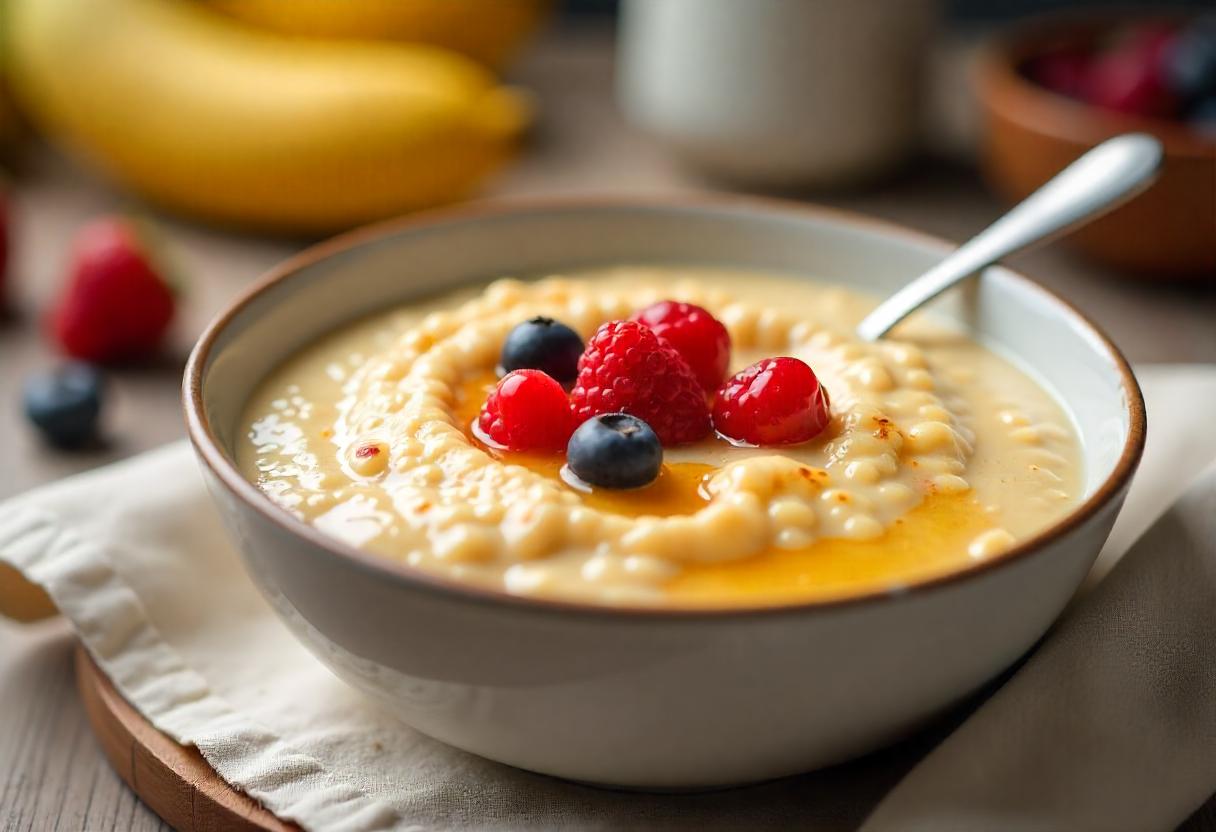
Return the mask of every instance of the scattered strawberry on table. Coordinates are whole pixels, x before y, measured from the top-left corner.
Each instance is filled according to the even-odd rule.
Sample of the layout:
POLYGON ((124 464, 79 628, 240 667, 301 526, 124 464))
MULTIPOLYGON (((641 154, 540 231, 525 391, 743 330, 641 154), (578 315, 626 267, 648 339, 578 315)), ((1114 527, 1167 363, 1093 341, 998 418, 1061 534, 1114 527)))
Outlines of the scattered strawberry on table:
POLYGON ((137 224, 125 217, 111 216, 93 221, 81 229, 75 240, 68 282, 50 318, 50 332, 54 340, 67 355, 86 361, 102 364, 132 361, 147 358, 160 346, 174 316, 175 298, 162 270, 137 224))
POLYGON ((97 439, 103 400, 103 379, 96 369, 84 363, 71 362, 48 371, 34 375, 27 379, 23 391, 23 402, 26 415, 51 445, 65 449, 74 449, 89 445, 97 439))
POLYGON ((1130 115, 1185 121, 1204 131, 1216 130, 1216 16, 1208 15, 1186 24, 1139 23, 1120 27, 1089 47, 1068 46, 1051 49, 1029 60, 1023 69, 1027 77, 1049 90, 1101 108, 1130 115))
POLYGON ((768 358, 724 381, 730 360, 730 338, 725 327, 704 308, 667 299, 638 311, 630 319, 604 322, 583 347, 572 329, 549 318, 533 318, 513 328, 502 351, 501 370, 507 371, 484 404, 474 431, 489 446, 510 451, 565 451, 569 471, 588 484, 609 488, 637 488, 655 481, 662 467, 663 447, 700 441, 716 430, 721 438, 739 445, 789 445, 808 441, 819 435, 830 422, 829 396, 807 364, 793 357, 768 358), (569 364, 576 344, 581 348, 573 375, 569 364), (562 385, 574 383, 568 396, 562 385))

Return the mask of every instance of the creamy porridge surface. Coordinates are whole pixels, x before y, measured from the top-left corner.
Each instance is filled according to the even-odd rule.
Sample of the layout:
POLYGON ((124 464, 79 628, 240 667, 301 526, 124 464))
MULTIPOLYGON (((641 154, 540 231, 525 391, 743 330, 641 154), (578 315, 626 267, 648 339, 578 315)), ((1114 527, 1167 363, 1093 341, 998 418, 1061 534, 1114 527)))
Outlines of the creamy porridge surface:
POLYGON ((456 581, 525 595, 615 604, 740 606, 839 597, 904 586, 991 558, 1066 515, 1079 499, 1082 475, 1077 437, 1063 411, 1049 394, 1007 361, 948 329, 914 319, 898 339, 869 345, 851 333, 875 299, 811 281, 716 269, 622 267, 528 282, 510 280, 393 310, 344 328, 295 355, 266 379, 248 405, 238 462, 247 476, 278 505, 335 538, 456 581), (586 337, 600 324, 666 297, 704 305, 727 326, 734 344, 732 371, 765 357, 790 354, 809 363, 831 395, 832 424, 804 446, 742 449, 717 439, 665 450, 665 468, 656 484, 634 491, 584 494, 559 477, 560 459, 499 452, 481 445, 468 429, 494 380, 493 371, 505 336, 514 325, 537 314, 560 319, 586 337))

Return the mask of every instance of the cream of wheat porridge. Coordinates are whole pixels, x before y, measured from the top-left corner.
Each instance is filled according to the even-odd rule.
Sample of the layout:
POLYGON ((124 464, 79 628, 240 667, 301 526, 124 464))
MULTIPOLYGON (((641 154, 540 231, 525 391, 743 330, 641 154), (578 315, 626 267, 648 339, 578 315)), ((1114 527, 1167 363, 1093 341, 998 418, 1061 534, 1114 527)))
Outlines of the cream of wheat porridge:
POLYGON ((1077 437, 1056 400, 1010 363, 953 331, 913 319, 896 340, 862 343, 851 331, 875 300, 843 288, 769 275, 715 269, 621 267, 525 282, 509 280, 394 309, 341 329, 292 357, 265 379, 248 405, 238 461, 245 475, 281 507, 339 540, 458 582, 534 596, 612 604, 722 607, 834 598, 902 587, 989 559, 1066 515, 1079 499, 1082 475, 1077 437), (718 439, 666 449, 659 480, 641 489, 578 491, 562 481, 560 455, 509 453, 486 447, 470 429, 495 379, 494 370, 505 336, 518 323, 537 314, 559 319, 587 338, 599 325, 666 297, 700 304, 726 324, 733 343, 731 372, 763 358, 787 354, 808 362, 831 395, 831 423, 818 437, 800 446, 740 448, 718 439))

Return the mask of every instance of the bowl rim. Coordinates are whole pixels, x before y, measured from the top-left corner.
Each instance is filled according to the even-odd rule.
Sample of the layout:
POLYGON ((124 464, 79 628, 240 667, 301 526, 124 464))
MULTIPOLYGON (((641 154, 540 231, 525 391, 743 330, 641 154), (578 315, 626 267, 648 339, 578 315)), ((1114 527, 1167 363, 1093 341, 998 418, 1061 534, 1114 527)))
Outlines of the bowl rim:
POLYGON ((1088 521, 1126 488, 1143 454, 1147 418, 1142 393, 1127 360, 1106 334, 1073 305, 1019 272, 1001 266, 1006 276, 1064 309, 1105 352, 1119 374, 1128 420, 1128 432, 1115 467, 1091 496, 1054 524, 991 559, 896 588, 882 587, 860 594, 836 598, 730 607, 673 607, 599 604, 569 600, 518 596, 502 590, 468 585, 363 550, 329 536, 277 506, 240 473, 221 448, 204 406, 203 377, 220 334, 257 298, 324 259, 403 231, 441 227, 521 213, 603 209, 672 210, 743 210, 773 217, 792 216, 866 230, 947 253, 956 246, 944 239, 850 211, 770 197, 700 194, 680 196, 557 196, 487 199, 416 213, 363 226, 315 244, 276 265, 231 300, 208 324, 190 353, 183 376, 182 395, 188 437, 201 464, 248 509, 344 565, 355 566, 396 583, 445 598, 530 612, 642 621, 690 621, 723 620, 830 612, 925 594, 984 576, 1026 560, 1088 521))
POLYGON ((1134 8, 1097 14, 1080 10, 1065 10, 1035 15, 986 40, 979 49, 973 71, 974 86, 984 107, 1027 128, 1056 139, 1088 147, 1118 134, 1137 131, 1150 133, 1162 141, 1167 156, 1206 161, 1213 158, 1216 142, 1176 121, 1109 111, 1067 96, 1035 83, 1019 71, 1022 63, 1042 50, 1043 40, 1098 32, 1123 20, 1174 21, 1190 17, 1183 8, 1164 8, 1147 17, 1138 17, 1134 8))

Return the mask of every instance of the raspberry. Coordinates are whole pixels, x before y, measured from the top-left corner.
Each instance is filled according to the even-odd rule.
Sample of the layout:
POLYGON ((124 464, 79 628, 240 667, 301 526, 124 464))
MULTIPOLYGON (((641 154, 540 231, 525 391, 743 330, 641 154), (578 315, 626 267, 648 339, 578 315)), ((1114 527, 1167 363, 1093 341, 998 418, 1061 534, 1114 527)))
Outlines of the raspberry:
POLYGON ((644 324, 678 351, 693 371, 702 388, 708 393, 713 393, 725 378, 730 358, 731 341, 725 326, 704 309, 689 303, 666 300, 654 304, 634 314, 630 319, 644 324))
POLYGON ((65 353, 81 360, 98 363, 118 362, 147 357, 162 342, 174 314, 174 296, 132 221, 119 217, 105 217, 86 225, 76 237, 69 282, 50 319, 51 332, 65 353))
POLYGON ((696 441, 709 434, 711 427, 705 396, 693 372, 677 350, 644 325, 634 321, 611 321, 602 325, 588 342, 579 364, 579 372, 572 394, 576 422, 581 423, 590 417, 605 413, 626 412, 647 422, 666 446, 696 441))
POLYGON ((502 378, 484 403, 477 425, 479 432, 490 444, 513 451, 538 450, 553 451, 564 450, 575 426, 569 403, 564 390, 553 378, 538 370, 513 371, 502 378))
POLYGON ((1096 57, 1081 83, 1079 94, 1082 99, 1093 105, 1129 114, 1153 117, 1173 117, 1178 109, 1178 102, 1168 88, 1164 70, 1165 57, 1176 35, 1170 28, 1146 27, 1132 32, 1123 43, 1096 57))
POLYGON ((1091 59, 1088 53, 1080 50, 1059 48, 1048 52, 1030 60, 1025 68, 1025 73, 1034 81, 1047 89, 1062 95, 1073 97, 1080 96, 1091 65, 1091 59))
POLYGON ((744 369, 726 382, 719 391, 714 405, 713 418, 714 427, 722 436, 734 442, 758 446, 792 444, 804 442, 816 436, 827 426, 830 416, 829 396, 809 366, 796 358, 779 357, 765 359, 744 369))

